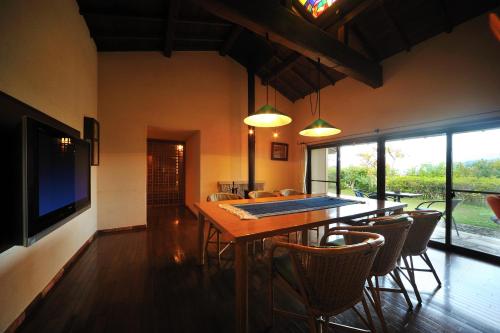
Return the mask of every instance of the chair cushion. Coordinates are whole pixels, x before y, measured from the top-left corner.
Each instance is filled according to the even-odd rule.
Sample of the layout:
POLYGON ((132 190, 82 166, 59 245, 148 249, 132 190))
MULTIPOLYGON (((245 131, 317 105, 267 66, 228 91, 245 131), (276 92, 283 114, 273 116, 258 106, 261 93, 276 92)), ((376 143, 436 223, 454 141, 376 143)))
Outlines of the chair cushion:
POLYGON ((340 237, 333 240, 327 240, 325 244, 325 246, 330 247, 344 246, 346 245, 344 237, 340 237))
POLYGON ((291 258, 287 253, 282 255, 276 256, 273 257, 273 270, 277 273, 288 283, 295 289, 299 290, 299 283, 295 277, 293 270, 291 258))

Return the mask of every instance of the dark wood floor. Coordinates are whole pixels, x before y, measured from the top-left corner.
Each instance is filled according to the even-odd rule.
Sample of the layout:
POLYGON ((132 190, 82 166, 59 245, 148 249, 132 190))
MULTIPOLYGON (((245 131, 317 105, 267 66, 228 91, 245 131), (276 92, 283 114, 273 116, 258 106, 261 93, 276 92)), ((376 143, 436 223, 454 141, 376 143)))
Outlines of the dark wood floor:
MULTIPOLYGON (((182 209, 157 209, 149 211, 148 230, 124 232, 99 236, 45 299, 42 304, 22 325, 21 332, 233 332, 233 311, 234 273, 231 268, 218 269, 214 266, 201 268, 196 265, 196 219, 182 209)), ((384 310, 391 332, 500 332, 500 271, 498 267, 455 255, 431 250, 430 255, 443 282, 443 287, 435 291, 435 282, 429 274, 422 273, 418 277, 424 302, 422 306, 410 313, 406 311, 404 299, 399 295, 384 295, 384 310)), ((266 277, 263 263, 254 262, 251 270, 250 283, 250 318, 252 331, 263 331, 266 305, 266 277)), ((306 332, 307 328, 302 322, 279 317, 272 332, 306 332)), ((352 313, 347 313, 335 319, 342 323, 359 324, 352 313)), ((280 303, 289 305, 294 303, 282 299, 280 303)))

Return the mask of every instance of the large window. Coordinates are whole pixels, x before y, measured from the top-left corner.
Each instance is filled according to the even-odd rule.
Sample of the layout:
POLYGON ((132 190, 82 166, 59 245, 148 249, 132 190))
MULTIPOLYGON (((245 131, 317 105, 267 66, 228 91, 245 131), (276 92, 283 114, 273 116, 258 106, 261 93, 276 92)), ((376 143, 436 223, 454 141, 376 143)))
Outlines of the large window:
MULTIPOLYGON (((446 199, 446 134, 441 134, 434 136, 410 138, 406 139, 388 140, 385 144, 386 178, 386 199, 405 202, 408 210, 429 208, 444 212, 446 199)), ((442 218, 431 239, 444 243, 445 239, 445 218, 442 218)))
POLYGON ((500 129, 477 131, 453 134, 452 138, 453 148, 452 213, 451 238, 452 244, 462 247, 495 255, 500 257, 500 225, 494 222, 493 213, 486 201, 487 195, 500 194, 500 129))
POLYGON ((325 193, 374 197, 385 194, 386 200, 400 201, 407 204, 407 210, 424 209, 433 209, 443 212, 443 218, 439 223, 432 237, 433 244, 440 243, 448 249, 464 251, 475 254, 486 255, 493 260, 500 258, 500 223, 486 200, 488 196, 500 194, 500 120, 482 125, 466 125, 452 129, 428 131, 425 136, 413 133, 400 133, 368 139, 364 142, 354 144, 346 140, 319 147, 309 147, 311 159, 309 174, 309 190, 315 193, 325 193), (386 148, 382 158, 378 155, 386 148), (381 167, 385 160, 385 169, 381 167))
POLYGON ((341 194, 371 197, 375 197, 377 190, 377 143, 363 143, 365 144, 342 145, 340 148, 340 186, 341 194))
POLYGON ((327 148, 313 149, 311 152, 311 193, 322 193, 337 194, 337 148, 333 147, 327 148))

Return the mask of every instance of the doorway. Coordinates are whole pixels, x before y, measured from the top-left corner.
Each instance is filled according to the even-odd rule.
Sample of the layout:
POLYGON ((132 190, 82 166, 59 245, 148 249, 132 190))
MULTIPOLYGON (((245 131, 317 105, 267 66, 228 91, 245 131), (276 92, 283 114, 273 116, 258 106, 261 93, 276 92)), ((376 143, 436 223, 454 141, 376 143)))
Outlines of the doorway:
POLYGON ((148 139, 147 144, 147 204, 148 208, 161 207, 184 206, 185 202, 185 146, 184 142, 177 142, 148 139))

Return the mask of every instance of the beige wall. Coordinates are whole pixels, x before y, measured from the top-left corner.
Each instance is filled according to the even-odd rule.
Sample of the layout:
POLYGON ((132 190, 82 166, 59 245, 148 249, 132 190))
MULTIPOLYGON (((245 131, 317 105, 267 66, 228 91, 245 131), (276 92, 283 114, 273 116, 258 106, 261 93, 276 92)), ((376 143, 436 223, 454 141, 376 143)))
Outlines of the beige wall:
MULTIPOLYGON (((217 190, 217 180, 243 180, 247 178, 247 130, 242 121, 247 112, 247 78, 245 69, 227 57, 222 57, 214 52, 176 52, 170 59, 157 52, 138 52, 134 53, 99 53, 99 114, 102 131, 99 194, 100 205, 99 220, 99 229, 146 224, 146 141, 148 125, 160 128, 169 133, 192 131, 200 132, 187 141, 187 204, 192 208, 195 201, 204 200, 208 194, 217 190), (195 144, 199 141, 199 152, 195 144)), ((267 189, 277 189, 290 186, 292 174, 286 162, 270 161, 271 130, 257 129, 256 179, 265 181, 267 189)), ((278 96, 278 107, 289 114, 294 105, 281 96, 278 96)), ((290 126, 280 131, 279 141, 291 142, 293 135, 290 126)), ((259 106, 265 102, 265 88, 257 84, 256 105, 259 106)))
MULTIPOLYGON (((68 0, 30 1, 8 0, 0 2, 0 90, 32 106, 77 129, 82 130, 84 115, 97 117, 97 57, 95 47, 89 36, 85 22, 79 14, 76 2, 68 0)), ((56 274, 67 261, 96 230, 97 222, 97 196, 96 185, 97 181, 96 168, 92 167, 92 208, 42 239, 28 248, 16 246, 0 254, 0 331, 4 331, 56 274)))
MULTIPOLYGON (((488 28, 487 16, 483 15, 454 28, 451 34, 443 33, 414 47, 409 53, 403 52, 382 62, 384 73, 384 84, 382 88, 374 89, 348 78, 322 90, 321 98, 323 118, 342 129, 342 134, 329 140, 352 136, 374 134, 375 129, 386 129, 403 126, 430 126, 422 122, 461 121, 483 116, 482 113, 496 111, 496 115, 500 117, 500 44, 496 42, 488 28)), ((295 103, 294 134, 312 121, 312 117, 308 111, 308 97, 295 103)), ((298 188, 302 182, 302 168, 296 160, 294 182, 298 188)), ((311 141, 303 137, 297 136, 298 141, 311 141)))

